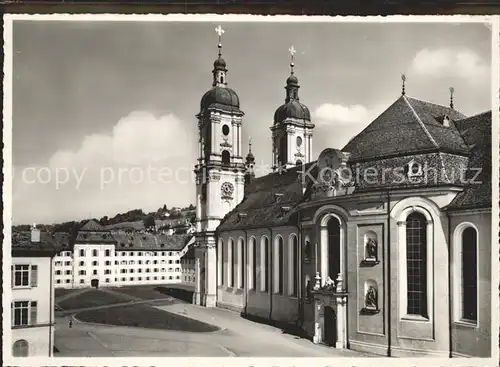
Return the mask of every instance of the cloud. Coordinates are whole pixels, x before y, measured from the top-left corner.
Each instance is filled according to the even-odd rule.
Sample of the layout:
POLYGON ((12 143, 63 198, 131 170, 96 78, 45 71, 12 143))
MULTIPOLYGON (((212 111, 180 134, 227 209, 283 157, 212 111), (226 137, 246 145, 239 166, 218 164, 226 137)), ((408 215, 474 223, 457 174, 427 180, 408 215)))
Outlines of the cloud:
POLYGON ((93 218, 138 208, 155 211, 160 205, 189 205, 193 199, 194 187, 193 168, 196 161, 197 138, 193 137, 185 123, 173 114, 157 117, 147 112, 136 111, 119 120, 109 134, 94 134, 83 137, 80 146, 74 150, 60 150, 54 153, 45 166, 31 167, 16 167, 13 183, 13 205, 14 223, 47 223, 86 218, 90 212, 93 218))
POLYGON ((315 109, 313 122, 317 127, 314 133, 314 154, 319 154, 324 147, 330 147, 340 149, 354 136, 362 130, 393 103, 389 100, 385 102, 380 101, 373 105, 368 106, 358 105, 347 106, 339 104, 326 103, 322 104, 315 109))
POLYGON ((442 48, 433 50, 426 48, 421 50, 417 53, 412 61, 410 71, 418 75, 437 77, 458 77, 465 78, 473 82, 478 78, 482 79, 490 75, 490 64, 474 51, 467 49, 460 49, 442 48))
POLYGON ((359 123, 366 122, 368 115, 368 110, 364 106, 360 105, 345 106, 338 104, 325 103, 317 107, 314 114, 319 124, 332 123, 344 124, 349 123, 359 123))

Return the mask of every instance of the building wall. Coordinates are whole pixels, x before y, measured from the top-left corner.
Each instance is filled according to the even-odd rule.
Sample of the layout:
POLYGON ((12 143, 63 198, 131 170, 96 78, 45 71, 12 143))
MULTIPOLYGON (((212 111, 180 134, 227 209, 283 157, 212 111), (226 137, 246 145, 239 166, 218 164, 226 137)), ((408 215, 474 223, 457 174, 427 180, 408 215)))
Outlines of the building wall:
POLYGON ((194 258, 190 258, 186 259, 185 258, 181 258, 181 283, 190 286, 195 286, 196 282, 195 271, 195 260, 194 258))
POLYGON ((447 204, 442 202, 443 197, 432 197, 424 198, 415 196, 392 202, 390 230, 391 234, 390 253, 389 258, 391 266, 391 303, 390 307, 391 327, 391 356, 412 356, 431 355, 447 357, 449 353, 449 290, 447 273, 449 269, 448 254, 448 223, 447 214, 441 211, 436 203, 447 204), (427 283, 430 288, 428 295, 429 304, 428 311, 429 315, 427 320, 402 315, 402 308, 407 307, 403 304, 406 296, 406 292, 399 292, 403 279, 407 275, 401 270, 407 265, 401 254, 407 254, 404 243, 406 236, 405 228, 399 225, 412 210, 416 210, 428 216, 428 222, 432 222, 433 230, 427 235, 427 258, 428 275, 427 283))
MULTIPOLYGON (((291 257, 290 236, 293 235, 297 236, 297 229, 293 227, 273 228, 273 240, 269 229, 260 229, 250 230, 246 233, 242 231, 227 232, 220 234, 219 238, 225 247, 225 254, 223 263, 224 271, 219 268, 218 272, 223 274, 223 278, 218 280, 218 302, 219 306, 245 312, 248 315, 284 323, 296 323, 299 318, 299 288, 296 295, 291 295, 290 291, 292 282, 290 264, 291 257), (283 294, 278 294, 275 289, 278 279, 275 240, 280 235, 283 239, 283 294), (266 290, 263 284, 263 255, 261 241, 264 236, 269 239, 269 263, 267 267, 269 283, 266 290), (237 278, 230 287, 231 266, 228 262, 230 258, 229 239, 236 241, 237 257, 235 272, 237 278), (255 285, 251 286, 250 279, 253 275, 252 261, 253 257, 249 241, 255 238, 256 250, 256 268, 255 285), (244 248, 245 254, 243 263, 241 262, 240 251, 238 244, 239 240, 244 240, 244 248), (245 274, 243 283, 239 282, 241 267, 243 265, 245 274)), ((297 238, 297 243, 300 252, 300 244, 297 238)), ((296 285, 300 287, 300 282, 296 285)))
POLYGON ((182 282, 180 258, 185 253, 184 249, 180 251, 162 250, 123 249, 117 248, 111 244, 75 244, 73 253, 64 252, 54 258, 55 288, 82 288, 91 287, 91 281, 96 278, 99 282, 99 287, 106 286, 123 286, 149 284, 169 284, 182 282), (80 250, 84 250, 84 256, 80 255, 80 250), (93 250, 97 251, 97 256, 93 256, 93 250), (109 256, 106 256, 106 250, 109 250, 109 256))
MULTIPOLYGON (((13 326, 12 331, 12 344, 18 340, 23 339, 29 343, 29 356, 52 356, 52 351, 54 336, 54 330, 53 326, 54 320, 54 300, 53 273, 51 267, 51 257, 12 257, 12 265, 37 265, 37 286, 31 287, 31 272, 30 275, 30 285, 25 287, 19 287, 13 286, 12 291, 12 302, 21 301, 33 301, 37 302, 37 309, 36 324, 30 320, 30 325, 22 326, 13 326)), ((11 314, 12 319, 14 322, 14 315, 11 314)))
POLYGON ((491 212, 468 212, 464 212, 450 217, 450 227, 452 235, 452 251, 458 253, 453 253, 451 272, 453 282, 452 287, 452 297, 453 311, 451 330, 452 328, 452 351, 454 355, 460 356, 487 357, 491 356, 491 307, 491 281, 492 277, 491 258, 498 255, 491 250, 494 248, 491 236, 491 212), (478 234, 478 250, 477 254, 478 272, 478 319, 476 324, 462 321, 460 315, 460 285, 457 280, 461 277, 461 263, 460 259, 461 243, 459 236, 455 236, 456 230, 466 223, 469 223, 476 227, 478 234))

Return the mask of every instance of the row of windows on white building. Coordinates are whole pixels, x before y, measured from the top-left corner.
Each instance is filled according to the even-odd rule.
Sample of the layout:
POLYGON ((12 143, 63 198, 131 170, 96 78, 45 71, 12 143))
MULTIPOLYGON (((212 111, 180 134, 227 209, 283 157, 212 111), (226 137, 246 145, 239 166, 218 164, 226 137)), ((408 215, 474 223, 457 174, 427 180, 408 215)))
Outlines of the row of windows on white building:
MULTIPOLYGON (((179 280, 182 278, 179 276, 148 276, 144 277, 138 276, 140 277, 128 277, 114 278, 114 282, 125 282, 148 281, 171 280, 179 280)), ((56 284, 69 284, 71 283, 71 279, 56 279, 56 284)), ((105 278, 105 283, 111 283, 111 278, 105 278)), ((84 284, 86 283, 85 279, 80 279, 79 282, 80 284, 84 284)))
MULTIPOLYGON (((143 261, 141 260, 137 260, 137 265, 147 265, 154 264, 152 265, 163 264, 180 264, 180 260, 147 260, 143 261)), ((122 261, 115 260, 113 265, 136 265, 136 260, 120 260, 122 261)), ((55 261, 55 266, 72 266, 72 261, 55 261)), ((86 266, 86 261, 79 261, 78 266, 82 267, 86 266)), ((92 261, 91 266, 99 266, 99 261, 92 261)), ((105 266, 111 266, 113 261, 105 261, 105 266)))

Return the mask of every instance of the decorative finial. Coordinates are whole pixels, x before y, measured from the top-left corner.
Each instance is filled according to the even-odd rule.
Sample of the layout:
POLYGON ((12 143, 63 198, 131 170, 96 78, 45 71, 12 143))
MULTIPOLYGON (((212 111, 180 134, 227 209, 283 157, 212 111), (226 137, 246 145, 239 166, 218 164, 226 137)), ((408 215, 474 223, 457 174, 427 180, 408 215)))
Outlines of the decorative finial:
POLYGON ((406 78, 405 74, 403 74, 401 75, 402 83, 402 95, 405 95, 406 94, 405 89, 405 84, 406 78))
POLYGON ((215 27, 215 32, 217 33, 219 37, 218 50, 219 50, 218 53, 219 57, 221 56, 222 42, 222 33, 223 35, 225 31, 222 28, 220 24, 216 29, 215 27))
POLYGON ((250 135, 249 137, 249 153, 251 153, 252 142, 251 137, 250 135))
POLYGON ((453 97, 454 93, 454 88, 452 87, 449 88, 450 96, 450 108, 453 109, 454 109, 453 97))
POLYGON ((289 48, 288 52, 289 50, 291 57, 290 68, 291 66, 291 74, 294 74, 294 55, 296 52, 296 51, 293 45, 289 48))

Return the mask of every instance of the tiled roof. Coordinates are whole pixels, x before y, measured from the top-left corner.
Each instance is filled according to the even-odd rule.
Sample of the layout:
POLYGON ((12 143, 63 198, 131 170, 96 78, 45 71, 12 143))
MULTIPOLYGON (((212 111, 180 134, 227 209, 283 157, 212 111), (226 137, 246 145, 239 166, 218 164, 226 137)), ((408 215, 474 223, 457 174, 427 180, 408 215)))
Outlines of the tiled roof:
MULTIPOLYGON (((113 237, 110 231, 104 230, 101 225, 101 229, 92 230, 86 229, 80 229, 77 234, 75 241, 75 243, 82 244, 86 243, 112 244, 116 243, 116 241, 113 237)), ((86 228, 92 228, 90 226, 86 228)))
POLYGON ((102 227, 107 230, 122 229, 140 230, 144 230, 145 229, 143 221, 132 221, 130 222, 122 222, 114 224, 110 224, 108 225, 102 227))
POLYGON ((104 230, 103 226, 98 223, 94 220, 89 220, 78 230, 83 231, 99 231, 104 230))
POLYGON ((492 168, 491 151, 492 116, 490 111, 456 122, 456 126, 461 133, 466 143, 471 150, 466 178, 468 180, 472 179, 477 173, 477 169, 482 169, 479 175, 474 181, 479 183, 470 182, 466 187, 463 192, 457 195, 448 207, 449 210, 454 210, 480 208, 491 208, 492 202, 491 192, 492 192, 491 172, 492 168))
POLYGON ((65 232, 55 232, 53 236, 56 243, 63 247, 69 247, 71 243, 71 236, 69 233, 65 232))
POLYGON ((47 232, 43 231, 40 232, 40 242, 31 242, 31 231, 23 231, 21 232, 13 230, 12 233, 12 246, 11 248, 13 256, 22 256, 29 255, 30 253, 42 256, 48 256, 64 249, 62 245, 57 242, 53 236, 47 232))
POLYGON ((119 231, 110 231, 116 243, 116 250, 128 250, 151 249, 178 251, 183 249, 192 237, 192 235, 169 235, 144 232, 126 233, 128 232, 117 230, 119 231))
MULTIPOLYGON (((302 184, 299 178, 299 172, 304 168, 294 167, 282 173, 275 172, 262 177, 254 178, 245 189, 245 196, 242 202, 234 209, 226 215, 216 230, 223 231, 272 226, 281 226, 296 223, 297 205, 303 200, 302 188, 302 184)), ((305 171, 307 171, 314 162, 305 165, 305 171)))
POLYGON ((350 153, 350 160, 354 162, 427 151, 442 151, 466 155, 468 150, 453 121, 462 120, 465 116, 453 109, 408 97, 403 95, 361 132, 348 143, 342 150, 350 153), (444 126, 441 121, 445 115, 452 119, 449 127, 444 126))

